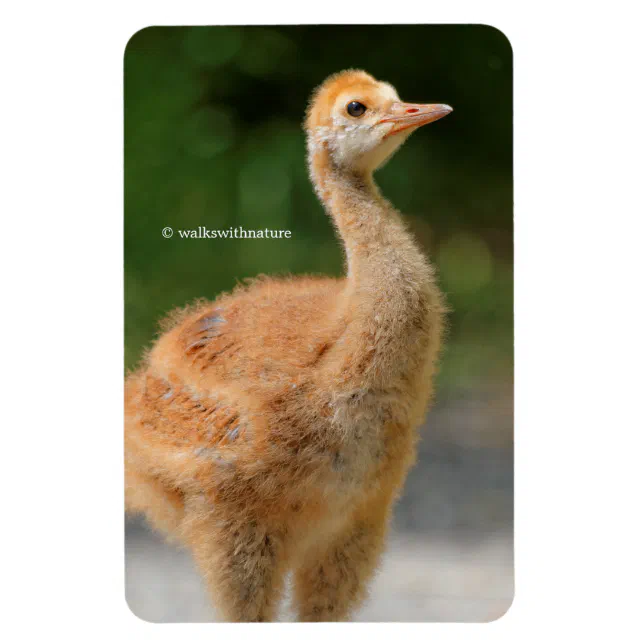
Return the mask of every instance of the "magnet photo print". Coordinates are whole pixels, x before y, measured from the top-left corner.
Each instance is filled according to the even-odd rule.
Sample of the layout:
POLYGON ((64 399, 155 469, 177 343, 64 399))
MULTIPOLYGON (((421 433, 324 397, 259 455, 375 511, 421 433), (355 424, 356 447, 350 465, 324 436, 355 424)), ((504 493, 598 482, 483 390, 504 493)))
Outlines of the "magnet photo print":
POLYGON ((513 214, 512 50, 503 33, 485 25, 281 26, 148 27, 131 36, 124 55, 125 296, 125 526, 126 600, 133 614, 149 622, 491 622, 506 614, 514 595, 513 528, 513 214))

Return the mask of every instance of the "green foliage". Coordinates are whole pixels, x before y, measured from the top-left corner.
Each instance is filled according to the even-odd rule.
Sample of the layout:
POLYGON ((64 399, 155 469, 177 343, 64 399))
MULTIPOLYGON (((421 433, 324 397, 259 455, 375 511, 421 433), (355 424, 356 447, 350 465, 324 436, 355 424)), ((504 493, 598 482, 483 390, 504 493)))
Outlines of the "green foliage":
POLYGON ((363 68, 378 78, 390 81, 407 101, 450 103, 455 111, 449 117, 416 133, 377 178, 384 192, 409 218, 412 228, 438 267, 451 309, 450 332, 441 378, 444 384, 463 386, 481 381, 512 378, 512 53, 504 35, 489 26, 428 26, 164 27, 143 29, 131 38, 125 54, 125 319, 126 367, 133 367, 154 336, 158 319, 170 309, 198 297, 211 297, 258 273, 341 273, 343 258, 332 228, 310 187, 305 167, 305 142, 301 124, 311 90, 331 73, 351 67, 363 68), (240 226, 292 230, 291 240, 197 240, 162 237, 161 229, 222 228, 240 226))

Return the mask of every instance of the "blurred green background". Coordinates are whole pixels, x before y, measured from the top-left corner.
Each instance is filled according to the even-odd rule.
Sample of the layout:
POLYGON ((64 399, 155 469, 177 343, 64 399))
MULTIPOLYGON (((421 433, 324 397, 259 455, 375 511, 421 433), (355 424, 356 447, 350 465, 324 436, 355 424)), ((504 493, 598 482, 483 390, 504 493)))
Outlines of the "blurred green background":
POLYGON ((200 296, 212 298, 244 278, 261 273, 309 272, 341 275, 343 267, 342 253, 326 215, 314 195, 307 176, 302 118, 312 89, 330 74, 349 67, 361 68, 395 86, 404 101, 449 103, 455 110, 449 117, 417 132, 376 178, 386 196, 407 216, 417 236, 439 268, 441 282, 452 308, 449 342, 440 375, 441 385, 462 387, 512 377, 512 65, 510 45, 501 32, 486 26, 300 26, 296 27, 224 27, 148 28, 135 34, 127 46, 125 61, 125 326, 126 366, 133 367, 155 334, 156 322, 167 310, 200 296), (162 227, 190 228, 202 225, 209 229, 240 225, 249 228, 291 229, 291 240, 190 240, 161 237, 162 227))
MULTIPOLYGON (((308 181, 302 120, 310 94, 329 74, 351 67, 362 68, 378 78, 393 83, 404 101, 450 103, 455 112, 416 133, 376 177, 383 192, 403 214, 439 271, 440 282, 452 310, 434 406, 422 428, 417 464, 411 471, 395 511, 392 538, 371 598, 356 619, 383 621, 484 621, 500 616, 509 606, 513 590, 513 297, 512 51, 503 33, 487 26, 395 26, 195 27, 147 28, 131 37, 125 56, 125 368, 133 368, 155 337, 157 321, 169 310, 199 297, 210 298, 259 273, 304 273, 343 274, 342 249, 308 181), (291 240, 221 240, 164 238, 160 231, 167 226, 177 229, 208 228, 289 229, 291 240)), ((151 621, 199 621, 211 619, 204 592, 188 558, 163 543, 140 521, 128 521, 126 528, 126 596, 134 613, 151 621)))

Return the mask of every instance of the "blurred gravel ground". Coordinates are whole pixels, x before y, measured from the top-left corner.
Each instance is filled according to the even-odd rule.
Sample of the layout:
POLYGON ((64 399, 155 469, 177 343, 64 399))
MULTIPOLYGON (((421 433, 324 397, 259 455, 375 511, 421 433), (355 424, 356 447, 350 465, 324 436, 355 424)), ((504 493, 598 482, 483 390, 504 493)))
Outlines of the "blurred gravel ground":
MULTIPOLYGON (((444 396, 440 405, 430 414, 422 433, 417 464, 411 472, 403 494, 396 507, 391 539, 368 601, 356 617, 356 621, 485 622, 500 618, 510 606, 514 592, 513 543, 512 397, 493 391, 444 396)), ((126 525, 126 597, 131 610, 140 618, 153 622, 202 622, 216 620, 189 554, 167 544, 138 520, 127 520, 126 525)), ((289 621, 294 618, 285 607, 281 619, 289 621)))
MULTIPOLYGON (((379 622, 440 622, 444 621, 467 622, 486 622, 500 617, 510 606, 513 594, 513 571, 511 534, 483 543, 451 543, 443 540, 434 542, 395 533, 372 587, 370 598, 356 617, 356 621, 379 622)), ((126 545, 126 597, 131 610, 139 617, 149 622, 201 622, 216 621, 216 617, 209 605, 203 585, 188 553, 168 545, 140 523, 128 523, 126 545)), ((281 620, 288 621, 295 619, 288 609, 287 595, 281 620)))

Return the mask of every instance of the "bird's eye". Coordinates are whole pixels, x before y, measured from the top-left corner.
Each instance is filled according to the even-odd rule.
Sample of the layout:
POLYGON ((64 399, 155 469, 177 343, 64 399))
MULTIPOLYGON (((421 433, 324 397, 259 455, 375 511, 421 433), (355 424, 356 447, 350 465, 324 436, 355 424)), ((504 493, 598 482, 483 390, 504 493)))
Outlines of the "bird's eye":
POLYGON ((357 101, 351 101, 347 106, 347 113, 353 117, 358 117, 363 115, 367 109, 365 105, 357 101))

